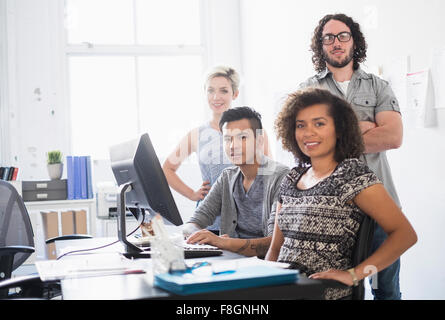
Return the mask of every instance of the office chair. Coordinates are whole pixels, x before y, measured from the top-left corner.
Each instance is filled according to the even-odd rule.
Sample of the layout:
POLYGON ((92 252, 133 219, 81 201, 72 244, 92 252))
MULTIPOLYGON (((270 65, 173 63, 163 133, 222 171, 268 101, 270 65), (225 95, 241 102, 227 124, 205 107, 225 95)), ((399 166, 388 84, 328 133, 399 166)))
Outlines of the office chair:
MULTIPOLYGON (((367 215, 365 215, 358 232, 357 240, 352 253, 352 265, 356 266, 369 257, 371 251, 374 232, 375 226, 375 222, 372 218, 367 215)), ((365 287, 364 282, 366 278, 361 280, 360 279, 358 286, 352 287, 352 291, 351 300, 364 300, 365 296, 365 287)), ((325 288, 347 288, 347 286, 337 281, 333 280, 320 280, 325 288)))
MULTIPOLYGON (((353 251, 352 261, 352 265, 356 266, 369 257, 371 252, 372 244, 373 237, 375 228, 375 222, 372 218, 367 215, 366 214, 359 229, 357 241, 353 251)), ((353 287, 352 300, 364 300, 365 296, 365 287, 364 282, 366 278, 359 281, 359 285, 357 287, 353 287)))
MULTIPOLYGON (((5 181, 0 181, 0 282, 10 278, 13 270, 20 266, 34 251, 34 236, 29 216, 22 199, 18 193, 12 185, 5 181)), ((0 290, 0 297, 5 298, 8 293, 6 290, 0 290)))
MULTIPOLYGON (((50 298, 54 296, 59 289, 60 285, 56 282, 41 282, 38 274, 30 275, 11 279, 12 272, 25 262, 35 250, 34 245, 34 235, 30 219, 22 198, 11 184, 5 181, 0 180, 0 299, 21 297, 19 298, 50 298), (9 292, 13 288, 18 290, 16 294, 10 295, 9 292)), ((46 240, 49 243, 59 240, 91 238, 89 235, 80 235, 76 234, 57 237, 46 240)))

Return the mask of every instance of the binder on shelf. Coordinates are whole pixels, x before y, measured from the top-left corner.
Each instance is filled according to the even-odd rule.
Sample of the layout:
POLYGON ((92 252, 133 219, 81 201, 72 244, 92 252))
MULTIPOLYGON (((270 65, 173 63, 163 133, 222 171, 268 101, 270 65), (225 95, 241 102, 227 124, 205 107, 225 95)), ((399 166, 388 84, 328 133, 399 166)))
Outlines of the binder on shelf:
POLYGON ((4 171, 3 173, 2 180, 8 181, 6 180, 8 180, 10 168, 8 167, 4 167, 4 171))
POLYGON ((81 199, 81 174, 80 161, 80 157, 76 156, 73 157, 74 161, 74 199, 81 199))
POLYGON ((285 269, 268 266, 262 266, 258 265, 239 268, 232 272, 225 272, 207 275, 193 274, 192 272, 178 273, 166 273, 154 276, 154 285, 161 288, 179 295, 185 295, 210 292, 256 287, 294 283, 298 280, 299 272, 298 270, 285 269))
POLYGON ((18 172, 19 168, 17 167, 15 167, 13 172, 12 179, 10 180, 15 181, 17 180, 18 172))
POLYGON ((72 200, 85 199, 90 199, 94 198, 93 194, 92 183, 91 156, 66 156, 67 168, 67 189, 68 199, 72 200))
POLYGON ((86 156, 86 165, 87 183, 87 197, 88 199, 92 199, 93 197, 92 178, 91 159, 91 157, 90 156, 86 156))
POLYGON ((12 179, 15 168, 16 167, 12 167, 12 165, 9 169, 9 173, 7 179, 9 181, 13 180, 12 179))
POLYGON ((68 156, 66 157, 67 171, 67 199, 69 200, 73 200, 74 198, 75 181, 74 168, 74 161, 73 156, 68 156))
POLYGON ((79 162, 80 160, 80 198, 83 199, 87 199, 87 169, 86 158, 85 156, 81 156, 79 162))

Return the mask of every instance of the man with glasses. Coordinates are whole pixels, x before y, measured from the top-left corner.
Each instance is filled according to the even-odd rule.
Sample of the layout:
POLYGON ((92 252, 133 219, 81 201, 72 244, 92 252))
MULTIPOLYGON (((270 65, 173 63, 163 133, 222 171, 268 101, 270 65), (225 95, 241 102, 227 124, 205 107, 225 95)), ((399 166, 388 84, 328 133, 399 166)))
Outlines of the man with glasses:
MULTIPOLYGON (((402 142, 403 128, 398 102, 392 90, 387 82, 372 74, 364 71, 360 68, 360 63, 366 59, 367 44, 358 24, 351 18, 343 14, 334 14, 323 17, 314 31, 311 47, 313 53, 312 61, 318 74, 310 78, 299 86, 300 90, 307 87, 321 87, 347 100, 352 106, 359 120, 365 147, 365 153, 363 159, 370 169, 374 171, 394 200, 400 206, 400 202, 395 189, 385 151, 399 148, 402 142)), ((372 292, 375 299, 396 300, 401 299, 399 284, 399 278, 400 260, 397 260, 394 264, 377 274, 377 284, 372 282, 372 292)), ((382 228, 376 225, 372 248, 372 253, 385 241, 386 235, 382 228)))

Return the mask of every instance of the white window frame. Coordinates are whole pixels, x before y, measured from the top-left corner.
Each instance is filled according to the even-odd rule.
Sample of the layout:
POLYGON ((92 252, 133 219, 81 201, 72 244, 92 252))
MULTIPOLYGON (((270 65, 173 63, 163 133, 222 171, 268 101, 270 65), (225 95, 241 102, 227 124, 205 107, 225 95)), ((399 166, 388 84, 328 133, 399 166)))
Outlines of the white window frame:
MULTIPOLYGON (((205 30, 209 30, 204 24, 208 22, 204 17, 208 7, 205 0, 199 0, 199 12, 201 36, 201 44, 197 45, 110 45, 96 44, 88 42, 84 42, 81 44, 69 44, 67 40, 67 31, 65 32, 63 42, 65 49, 65 72, 66 76, 64 80, 68 99, 66 101, 70 115, 71 109, 69 95, 69 87, 68 60, 70 57, 83 56, 122 56, 134 58, 135 65, 136 103, 137 113, 139 113, 141 107, 139 103, 139 90, 138 57, 145 56, 184 56, 186 55, 201 56, 203 68, 207 68, 208 54, 206 40, 208 37, 205 30)), ((70 149, 72 152, 72 129, 70 124, 70 149)), ((141 123, 137 120, 137 132, 141 134, 141 123)), ((64 16, 66 0, 63 6, 59 9, 63 10, 63 14, 58 15, 62 17, 64 16)), ((134 15, 133 24, 137 25, 136 15, 134 15)), ((137 29, 135 26, 135 32, 134 37, 137 38, 137 29)), ((136 6, 135 0, 133 0, 133 5, 136 6)))
MULTIPOLYGON (((67 56, 72 55, 110 55, 111 51, 109 46, 90 45, 86 43, 79 45, 67 45, 65 27, 65 2, 57 0, 32 0, 32 6, 27 6, 23 0, 0 0, 0 36, 1 40, 0 53, 0 126, 0 160, 3 164, 29 168, 27 172, 21 179, 47 177, 46 170, 43 166, 44 160, 40 158, 34 160, 40 164, 38 169, 30 169, 26 155, 28 146, 31 140, 33 146, 41 151, 47 149, 49 145, 54 145, 68 155, 71 151, 71 130, 68 63, 67 56), (58 125, 59 135, 44 135, 35 140, 36 133, 23 128, 22 116, 30 112, 32 107, 22 102, 33 97, 33 93, 27 88, 44 84, 46 92, 50 92, 56 99, 50 103, 63 122, 58 125), (33 56, 32 62, 44 65, 45 74, 27 76, 31 70, 18 67, 29 62, 32 52, 26 54, 17 51, 22 47, 31 47, 29 41, 33 41, 32 48, 39 54, 33 56), (27 17, 32 17, 33 24, 41 20, 42 26, 35 30, 27 23, 27 17), (33 42, 34 38, 44 38, 46 43, 33 42), (39 61, 40 57, 50 57, 54 60, 39 61), (39 7, 38 12, 33 12, 35 7, 39 7)), ((200 0, 201 38, 201 46, 138 46, 121 48, 117 51, 113 47, 113 54, 158 55, 161 49, 165 54, 194 54, 198 52, 202 55, 204 69, 217 64, 224 64, 233 66, 242 74, 241 52, 242 48, 240 26, 240 0, 200 0), (227 18, 231 19, 229 24, 227 18)), ((238 104, 243 104, 243 89, 237 100, 238 104)))

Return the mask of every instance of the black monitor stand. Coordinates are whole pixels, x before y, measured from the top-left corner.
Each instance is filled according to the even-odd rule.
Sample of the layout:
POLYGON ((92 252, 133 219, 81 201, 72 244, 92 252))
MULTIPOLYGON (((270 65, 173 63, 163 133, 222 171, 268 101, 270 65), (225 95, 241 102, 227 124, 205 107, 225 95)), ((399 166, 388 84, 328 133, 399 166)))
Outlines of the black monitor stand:
MULTIPOLYGON (((128 258, 150 258, 150 254, 147 252, 145 252, 140 248, 133 244, 127 240, 126 227, 126 204, 125 193, 131 191, 132 187, 132 183, 127 183, 119 186, 119 192, 117 202, 117 218, 118 216, 117 227, 118 239, 124 246, 124 256, 128 258)), ((144 214, 139 214, 137 218, 140 225, 144 218, 144 214)))

